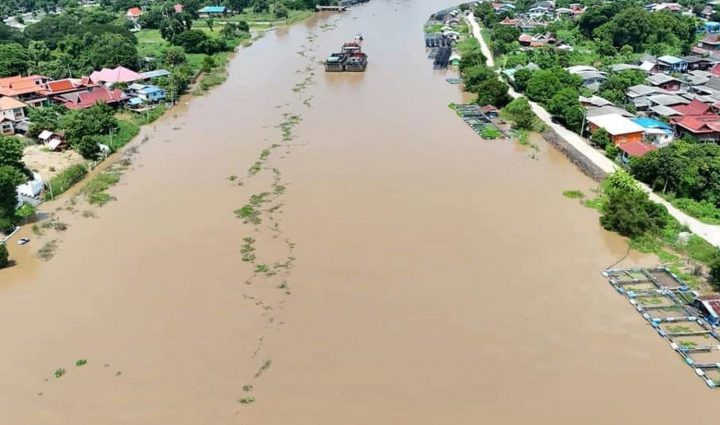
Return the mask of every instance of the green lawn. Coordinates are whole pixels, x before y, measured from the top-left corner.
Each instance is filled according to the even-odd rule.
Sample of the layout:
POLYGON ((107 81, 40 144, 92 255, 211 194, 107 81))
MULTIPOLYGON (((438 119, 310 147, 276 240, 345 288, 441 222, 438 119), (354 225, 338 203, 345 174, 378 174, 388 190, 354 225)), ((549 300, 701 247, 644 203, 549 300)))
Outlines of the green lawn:
POLYGON ((169 44, 160 35, 158 30, 149 29, 140 31, 134 34, 138 41, 138 52, 141 57, 160 57, 162 50, 169 44))

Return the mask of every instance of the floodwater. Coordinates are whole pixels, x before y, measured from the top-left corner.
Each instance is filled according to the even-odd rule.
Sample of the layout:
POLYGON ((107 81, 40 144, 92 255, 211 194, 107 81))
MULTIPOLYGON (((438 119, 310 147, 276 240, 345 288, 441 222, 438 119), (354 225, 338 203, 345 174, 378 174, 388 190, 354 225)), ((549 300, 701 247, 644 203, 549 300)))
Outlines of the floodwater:
MULTIPOLYGON (((449 5, 445 0, 373 1, 342 15, 328 15, 270 33, 233 59, 227 82, 204 97, 193 99, 142 133, 131 169, 110 193, 118 199, 99 209, 79 203, 55 214, 70 227, 66 232, 48 231, 25 247, 12 249, 18 265, 0 274, 0 424, 260 424, 500 424, 715 423, 720 409, 716 398, 599 274, 626 253, 623 239, 599 229, 597 213, 561 196, 564 189, 591 190, 595 185, 564 158, 540 143, 538 151, 507 141, 484 142, 446 107, 463 96, 426 60, 421 27, 429 14, 449 5), (371 62, 365 74, 325 74, 316 62, 360 31, 371 62), (29 252, 54 237, 60 242, 55 258, 46 263, 31 260, 29 252), (245 223, 233 214, 255 196, 246 211, 257 224, 245 223), (254 263, 242 261, 241 249, 255 256, 254 263)), ((654 262, 652 258, 633 256, 623 264, 654 262)), ((45 209, 69 206, 58 202, 45 209)))

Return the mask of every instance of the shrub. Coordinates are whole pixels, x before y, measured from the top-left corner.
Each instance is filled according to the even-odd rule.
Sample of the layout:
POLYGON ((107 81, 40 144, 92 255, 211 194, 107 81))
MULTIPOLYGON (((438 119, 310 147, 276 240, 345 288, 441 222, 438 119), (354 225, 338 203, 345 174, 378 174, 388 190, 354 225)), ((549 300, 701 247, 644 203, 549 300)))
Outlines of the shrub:
POLYGON ((649 234, 656 234, 668 224, 668 214, 665 207, 650 201, 646 193, 641 190, 627 173, 619 171, 610 175, 603 184, 605 198, 601 209, 602 215, 600 219, 601 225, 607 230, 615 231, 624 236, 635 238, 649 234))
POLYGON ((513 122, 513 127, 522 130, 531 130, 534 126, 536 119, 535 115, 532 110, 526 97, 519 97, 508 104, 504 109, 505 111, 513 122))
POLYGON ((7 267, 9 264, 9 256, 8 251, 5 245, 6 244, 0 244, 0 269, 3 268, 7 267))

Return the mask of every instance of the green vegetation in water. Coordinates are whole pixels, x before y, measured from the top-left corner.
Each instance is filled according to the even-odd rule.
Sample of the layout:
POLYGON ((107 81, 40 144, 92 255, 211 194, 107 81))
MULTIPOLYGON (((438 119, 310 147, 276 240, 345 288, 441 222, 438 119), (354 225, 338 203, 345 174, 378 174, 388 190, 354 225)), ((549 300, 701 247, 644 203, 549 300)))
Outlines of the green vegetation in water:
POLYGON ((277 195, 279 195, 285 192, 286 188, 284 185, 276 184, 274 184, 273 187, 273 193, 277 195))
POLYGON ((255 375, 255 378, 258 378, 270 368, 272 364, 272 360, 268 359, 263 362, 263 363, 258 370, 255 375))
POLYGON ((256 161, 248 170, 248 174, 249 176, 253 176, 255 175, 262 170, 262 164, 260 161, 256 161))
POLYGON ((680 325, 675 325, 671 326, 667 326, 667 328, 666 328, 669 333, 674 334, 691 333, 692 329, 686 326, 680 325))
POLYGON ((687 349, 693 349, 697 347, 697 343, 696 343, 692 341, 679 341, 678 344, 681 347, 687 349))
POLYGON ((85 365, 87 364, 87 360, 85 359, 80 359, 75 362, 76 367, 80 367, 85 365))
POLYGON ((56 240, 52 240, 47 242, 39 249, 37 253, 37 257, 44 261, 48 261, 53 258, 58 247, 58 244, 56 240))
POLYGON ((256 258, 254 244, 256 241, 254 238, 250 237, 243 238, 244 243, 241 248, 240 251, 242 255, 242 261, 247 262, 253 262, 256 258))
POLYGON ((259 158, 262 162, 263 161, 267 160, 270 154, 270 150, 268 149, 264 149, 261 153, 259 158))
POLYGON ((664 303, 664 299, 660 297, 654 296, 650 296, 652 297, 644 297, 638 298, 639 303, 643 305, 659 305, 664 303))
POLYGON ((249 223, 257 225, 262 222, 260 210, 251 204, 247 204, 239 209, 235 210, 236 217, 243 219, 244 223, 249 223))
POLYGON ((87 200, 90 204, 103 205, 115 199, 116 198, 107 193, 107 190, 112 186, 116 184, 120 181, 120 176, 118 172, 112 171, 106 171, 101 173, 100 173, 90 180, 82 190, 87 200))
POLYGON ((243 386, 242 389, 245 392, 250 392, 254 389, 253 385, 247 384, 243 386))
POLYGON ((66 370, 63 368, 59 368, 55 370, 53 374, 56 377, 54 378, 59 378, 65 375, 66 374, 66 370))
POLYGON ((480 136, 485 139, 496 139, 502 137, 502 133, 499 129, 492 125, 487 125, 483 126, 480 132, 480 136))
POLYGON ((565 190, 567 191, 563 191, 563 196, 570 199, 581 199, 585 197, 584 193, 582 191, 578 190, 565 190))
POLYGON ((443 24, 438 22, 439 23, 429 24, 431 25, 426 25, 424 31, 429 34, 437 34, 442 32, 443 24))
POLYGON ((246 396, 248 397, 244 397, 238 400, 241 404, 250 404, 254 403, 256 399, 255 398, 251 396, 246 396))

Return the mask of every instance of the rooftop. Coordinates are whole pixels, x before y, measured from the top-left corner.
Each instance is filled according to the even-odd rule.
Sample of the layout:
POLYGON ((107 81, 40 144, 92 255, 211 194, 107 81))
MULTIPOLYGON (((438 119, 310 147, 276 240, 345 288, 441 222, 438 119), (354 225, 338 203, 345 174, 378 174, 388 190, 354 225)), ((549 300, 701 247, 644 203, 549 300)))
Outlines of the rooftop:
POLYGON ((638 141, 631 141, 619 144, 617 147, 621 150, 626 153, 631 157, 643 157, 648 153, 657 149, 655 146, 645 143, 638 141))
POLYGON ((682 113, 673 108, 665 106, 657 105, 650 108, 651 111, 659 116, 666 117, 678 116, 683 115, 682 113))
POLYGON ((647 77, 646 76, 646 80, 651 84, 655 86, 664 84, 670 82, 676 81, 680 81, 676 78, 671 76, 663 73, 657 73, 659 74, 654 74, 647 77))
POLYGON ((95 71, 90 75, 90 79, 95 82, 112 83, 127 83, 144 79, 142 75, 136 72, 121 66, 119 66, 113 69, 104 68, 100 71, 95 71))
POLYGON ((167 76, 171 75, 170 71, 163 69, 157 69, 159 70, 149 71, 141 73, 141 76, 147 79, 160 77, 167 76))
POLYGON ((661 62, 669 64, 678 64, 684 62, 684 60, 680 58, 673 56, 668 55, 664 55, 657 58, 658 62, 661 62))
POLYGON ((588 117, 587 120, 596 126, 604 129, 610 134, 614 136, 642 132, 644 128, 620 114, 609 114, 607 115, 603 115, 588 117))
POLYGON ((671 106, 690 103, 690 101, 683 97, 675 95, 663 94, 653 95, 648 97, 648 100, 654 104, 665 106, 671 106))
POLYGON ((22 102, 11 97, 0 97, 0 111, 3 111, 12 109, 23 108, 27 106, 26 104, 22 102))
POLYGON ((225 13, 227 9, 225 6, 206 6, 197 11, 199 12, 197 13, 225 13))
POLYGON ((672 128, 668 124, 662 121, 650 118, 644 117, 639 117, 631 120, 642 127, 647 129, 650 128, 657 128, 669 130, 672 128))
POLYGON ((702 115, 707 114, 711 110, 711 106, 700 101, 694 98, 690 103, 681 105, 676 105, 672 108, 684 115, 702 115))

